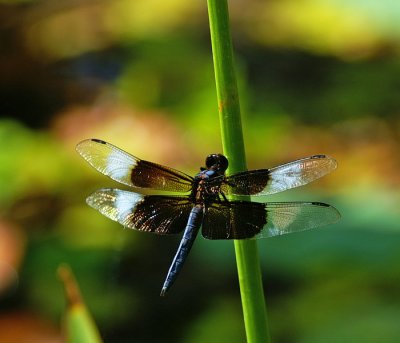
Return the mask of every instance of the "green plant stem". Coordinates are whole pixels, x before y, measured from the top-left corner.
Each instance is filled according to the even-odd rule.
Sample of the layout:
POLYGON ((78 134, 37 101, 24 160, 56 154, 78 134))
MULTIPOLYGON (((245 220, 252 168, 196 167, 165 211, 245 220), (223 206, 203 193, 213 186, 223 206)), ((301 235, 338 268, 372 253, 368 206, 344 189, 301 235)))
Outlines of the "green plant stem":
MULTIPOLYGON (((240 171, 246 170, 245 153, 241 122, 240 109, 237 85, 233 62, 233 52, 229 24, 229 17, 227 0, 207 0, 213 55, 219 114, 224 153, 230 162, 229 169, 230 174, 240 171)), ((252 343, 262 343, 271 342, 268 330, 266 310, 257 245, 256 240, 237 240, 234 242, 238 272, 247 342, 252 343)))

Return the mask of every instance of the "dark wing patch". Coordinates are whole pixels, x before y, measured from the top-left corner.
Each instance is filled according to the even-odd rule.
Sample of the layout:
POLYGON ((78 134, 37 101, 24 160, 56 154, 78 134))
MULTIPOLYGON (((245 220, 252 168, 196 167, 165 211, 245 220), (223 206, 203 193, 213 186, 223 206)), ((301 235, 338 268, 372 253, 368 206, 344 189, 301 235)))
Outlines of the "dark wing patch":
POLYGON ((147 188, 151 188, 164 191, 181 192, 189 192, 192 186, 193 178, 186 174, 174 169, 143 160, 131 155, 115 146, 109 143, 95 139, 89 139, 81 142, 77 145, 76 149, 81 156, 91 165, 100 172, 121 183, 134 187, 147 188))
POLYGON ((178 192, 189 192, 192 187, 193 178, 192 177, 174 169, 143 160, 139 160, 136 165, 131 174, 131 182, 135 187, 146 188, 150 188, 160 190, 178 192))
POLYGON ((117 189, 99 189, 87 198, 87 203, 94 208, 107 217, 122 224, 123 226, 141 231, 153 232, 157 234, 177 234, 184 230, 188 220, 189 215, 193 205, 186 197, 170 196, 145 196, 137 193, 125 191, 117 189))
MULTIPOLYGON (((221 186, 221 190, 227 194, 244 195, 250 195, 261 196, 281 192, 285 190, 301 186, 309 183, 325 175, 334 170, 337 166, 337 162, 331 157, 324 155, 317 155, 301 159, 269 169, 262 169, 242 172, 226 177, 221 186)), ((213 180, 214 183, 222 180, 213 180)))
POLYGON ((242 201, 234 201, 227 203, 213 203, 211 206, 207 207, 202 226, 202 234, 205 238, 214 240, 219 239, 243 239, 252 238, 260 232, 266 223, 266 216, 265 205, 261 203, 257 203, 242 201))
POLYGON ((324 226, 337 222, 340 218, 340 214, 337 209, 327 204, 316 202, 278 202, 274 203, 266 203, 266 212, 267 222, 262 232, 254 238, 264 238, 269 237, 307 230, 324 226))
POLYGON ((247 171, 238 173, 231 176, 226 177, 224 181, 221 186, 221 189, 224 193, 238 195, 258 195, 266 188, 271 177, 268 169, 262 169, 258 170, 247 171))

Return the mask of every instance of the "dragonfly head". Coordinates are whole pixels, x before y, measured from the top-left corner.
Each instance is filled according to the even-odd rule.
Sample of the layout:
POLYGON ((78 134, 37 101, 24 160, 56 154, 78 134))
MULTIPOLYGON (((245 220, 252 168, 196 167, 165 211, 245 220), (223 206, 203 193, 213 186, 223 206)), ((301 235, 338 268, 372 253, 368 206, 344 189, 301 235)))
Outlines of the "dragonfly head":
POLYGON ((211 154, 207 156, 206 161, 206 165, 207 169, 216 170, 220 171, 220 172, 224 173, 228 167, 228 161, 226 157, 224 155, 220 154, 211 154))

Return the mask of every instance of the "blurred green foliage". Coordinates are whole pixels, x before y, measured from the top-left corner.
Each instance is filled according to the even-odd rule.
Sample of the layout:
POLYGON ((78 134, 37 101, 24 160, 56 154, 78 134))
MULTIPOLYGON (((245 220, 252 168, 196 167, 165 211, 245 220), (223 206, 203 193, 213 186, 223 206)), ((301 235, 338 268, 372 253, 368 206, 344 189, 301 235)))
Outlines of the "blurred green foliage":
MULTIPOLYGON (((55 274, 59 263, 69 263, 75 272, 88 306, 106 342, 243 342, 244 337, 232 242, 213 242, 199 238, 179 279, 165 300, 158 297, 162 281, 177 247, 180 237, 158 237, 123 229, 86 206, 84 198, 98 187, 116 187, 115 183, 94 171, 78 157, 73 148, 80 140, 91 137, 103 138, 142 158, 195 174, 207 154, 221 149, 211 52, 205 3, 182 0, 95 1, 3 1, 0 5, 0 34, 2 38, 0 72, 0 332, 0 341, 25 333, 24 342, 31 341, 29 333, 49 333, 36 318, 33 325, 22 329, 18 319, 30 312, 57 330, 65 301, 55 274)), ((338 171, 305 188, 272 196, 262 201, 295 200, 324 201, 336 206, 344 216, 339 224, 319 230, 259 242, 273 342, 399 342, 400 332, 396 319, 400 316, 399 223, 400 147, 399 46, 400 7, 396 1, 323 1, 313 0, 259 1, 231 1, 231 15, 249 168, 264 168, 316 153, 333 155, 339 162, 338 171)))

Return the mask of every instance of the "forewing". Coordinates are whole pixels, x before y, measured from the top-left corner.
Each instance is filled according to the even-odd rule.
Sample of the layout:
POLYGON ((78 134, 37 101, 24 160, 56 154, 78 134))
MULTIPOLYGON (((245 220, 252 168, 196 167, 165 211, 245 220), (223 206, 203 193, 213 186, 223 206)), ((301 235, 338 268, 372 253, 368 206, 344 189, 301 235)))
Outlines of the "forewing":
POLYGON ((324 226, 337 222, 340 218, 340 214, 337 209, 327 204, 315 202, 278 202, 274 203, 269 203, 265 204, 267 220, 263 230, 254 238, 264 238, 269 237, 307 230, 324 226))
POLYGON ((145 196, 141 194, 115 189, 99 189, 87 198, 87 203, 94 208, 107 217, 122 224, 125 227, 142 231, 153 232, 157 234, 176 234, 181 232, 186 226, 190 211, 193 206, 191 202, 185 197, 171 196, 145 196))
POLYGON ((242 172, 226 177, 222 184, 221 189, 224 193, 239 195, 248 195, 261 196, 281 192, 285 190, 301 186, 309 183, 325 175, 334 170, 337 166, 336 160, 326 155, 315 155, 313 156, 301 159, 269 169, 262 169, 242 172))
POLYGON ((205 238, 214 240, 221 239, 241 239, 252 238, 260 232, 266 223, 266 217, 265 204, 242 201, 233 201, 231 202, 213 203, 211 206, 207 207, 202 226, 202 234, 205 238))
POLYGON ((100 172, 119 182, 133 187, 146 188, 150 188, 164 191, 181 192, 189 192, 191 189, 193 178, 186 174, 168 167, 162 166, 151 162, 145 161, 131 155, 111 144, 98 139, 89 139, 81 142, 77 145, 76 149, 81 156, 91 165, 100 172))

